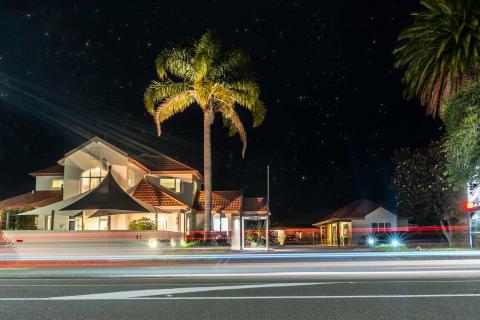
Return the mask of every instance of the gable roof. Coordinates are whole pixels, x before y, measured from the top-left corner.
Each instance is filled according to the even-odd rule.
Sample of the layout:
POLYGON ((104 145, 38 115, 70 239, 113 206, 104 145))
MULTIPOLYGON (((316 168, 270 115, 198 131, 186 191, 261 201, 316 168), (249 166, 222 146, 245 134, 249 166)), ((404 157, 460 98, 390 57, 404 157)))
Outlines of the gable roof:
POLYGON ((167 207, 176 206, 184 207, 189 206, 184 203, 165 192, 166 191, 161 190, 144 179, 140 182, 135 190, 132 195, 135 198, 139 200, 147 203, 154 206, 158 207, 163 206, 167 207))
POLYGON ((61 190, 53 190, 51 191, 39 191, 31 192, 19 195, 0 201, 0 210, 2 209, 14 207, 37 208, 45 206, 62 200, 63 194, 61 190))
POLYGON ((59 161, 61 161, 70 155, 76 152, 77 151, 82 149, 88 145, 94 142, 99 142, 106 145, 107 146, 121 154, 127 157, 127 153, 119 148, 98 137, 99 136, 96 136, 94 137, 66 153, 64 156, 65 157, 59 161))
POLYGON ((266 211, 268 210, 267 201, 265 197, 245 197, 243 200, 243 211, 266 211))
POLYGON ((362 219, 368 214, 382 206, 379 204, 365 199, 361 199, 348 204, 336 210, 326 217, 318 222, 313 225, 315 225, 323 223, 327 221, 333 220, 350 219, 362 219))
POLYGON ((38 176, 63 176, 64 174, 64 167, 61 165, 58 164, 42 169, 31 172, 30 175, 35 177, 38 176))
MULTIPOLYGON (((240 211, 240 201, 241 195, 240 191, 212 191, 212 211, 240 211)), ((205 191, 199 191, 196 196, 193 204, 193 208, 198 211, 205 211, 205 191)))
POLYGON ((165 155, 161 154, 159 155, 154 155, 132 156, 129 157, 133 159, 141 164, 147 168, 151 171, 155 172, 156 171, 178 171, 199 172, 195 169, 172 158, 165 155))

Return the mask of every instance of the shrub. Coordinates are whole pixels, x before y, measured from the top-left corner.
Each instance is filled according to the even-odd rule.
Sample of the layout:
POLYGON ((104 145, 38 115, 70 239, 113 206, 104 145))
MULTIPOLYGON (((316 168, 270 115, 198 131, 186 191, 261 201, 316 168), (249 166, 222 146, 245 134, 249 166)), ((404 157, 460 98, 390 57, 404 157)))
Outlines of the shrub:
POLYGON ((128 230, 155 230, 155 224, 151 219, 144 217, 141 218, 136 220, 134 220, 129 223, 128 230))
POLYGON ((18 207, 16 208, 8 208, 3 210, 0 215, 0 229, 5 231, 6 226, 7 215, 9 215, 9 230, 36 230, 35 220, 35 216, 18 216, 20 213, 28 211, 28 208, 22 208, 18 207))

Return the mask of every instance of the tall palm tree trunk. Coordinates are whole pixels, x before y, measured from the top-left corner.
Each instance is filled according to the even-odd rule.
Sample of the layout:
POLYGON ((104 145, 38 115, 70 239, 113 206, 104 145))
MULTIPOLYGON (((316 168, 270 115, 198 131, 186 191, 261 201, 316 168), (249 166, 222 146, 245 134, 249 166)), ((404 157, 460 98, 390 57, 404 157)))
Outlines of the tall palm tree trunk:
POLYGON ((212 170, 211 147, 211 128, 213 113, 211 110, 205 110, 204 113, 204 185, 205 205, 204 220, 205 240, 209 236, 208 233, 211 229, 211 207, 212 185, 212 170))

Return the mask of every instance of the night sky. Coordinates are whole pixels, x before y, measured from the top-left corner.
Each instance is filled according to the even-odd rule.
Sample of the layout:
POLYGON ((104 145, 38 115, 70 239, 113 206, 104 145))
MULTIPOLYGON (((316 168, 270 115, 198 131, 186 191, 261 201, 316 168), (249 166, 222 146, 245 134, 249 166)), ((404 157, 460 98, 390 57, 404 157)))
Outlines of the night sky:
POLYGON ((398 31, 411 21, 410 12, 418 8, 417 1, 394 0, 362 1, 183 1, 13 1, 0 1, 0 198, 30 191, 35 181, 27 173, 54 164, 67 151, 95 135, 137 153, 158 150, 198 168, 202 168, 202 115, 197 107, 166 121, 161 139, 156 137, 153 122, 143 107, 143 93, 149 81, 155 79, 154 59, 162 49, 199 36, 209 28, 217 29, 225 46, 242 48, 250 54, 254 73, 262 88, 261 97, 268 109, 267 119, 261 127, 252 129, 248 113, 241 113, 247 125, 249 143, 245 160, 241 158, 241 145, 238 137, 229 138, 218 117, 213 129, 214 190, 243 188, 247 195, 265 194, 266 164, 271 166, 271 208, 275 222, 308 225, 339 206, 360 198, 366 198, 394 208, 393 194, 389 187, 392 170, 391 155, 399 147, 420 147, 439 137, 442 131, 440 122, 426 117, 417 100, 405 101, 402 96, 401 73, 393 68, 392 52, 398 31))

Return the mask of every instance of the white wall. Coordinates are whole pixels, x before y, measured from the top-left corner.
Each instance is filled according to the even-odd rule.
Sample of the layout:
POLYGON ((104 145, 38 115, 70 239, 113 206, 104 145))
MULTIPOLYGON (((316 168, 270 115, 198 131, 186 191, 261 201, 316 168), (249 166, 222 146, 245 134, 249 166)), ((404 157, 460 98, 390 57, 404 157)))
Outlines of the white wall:
MULTIPOLYGON (((68 216, 55 215, 54 218, 54 230, 68 230, 69 225, 68 224, 69 220, 68 216)), ((39 215, 36 219, 36 225, 38 230, 50 230, 50 225, 46 225, 45 223, 47 222, 48 216, 44 215, 39 215)))
POLYGON ((96 142, 94 141, 65 158, 64 183, 64 200, 80 193, 80 175, 86 170, 98 167, 108 170, 108 165, 112 165, 112 174, 117 181, 125 190, 128 189, 127 177, 128 157, 107 146, 101 142, 96 142), (98 148, 100 151, 100 158, 98 159, 91 156, 91 148, 98 148))
POLYGON ((367 227, 371 227, 372 222, 373 223, 390 223, 392 228, 393 227, 397 227, 397 215, 387 210, 382 207, 380 207, 365 216, 365 222, 367 223, 367 227))

